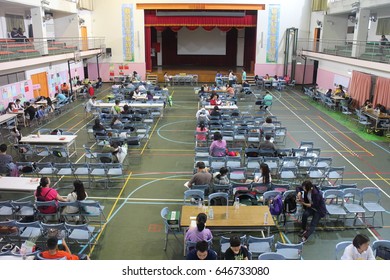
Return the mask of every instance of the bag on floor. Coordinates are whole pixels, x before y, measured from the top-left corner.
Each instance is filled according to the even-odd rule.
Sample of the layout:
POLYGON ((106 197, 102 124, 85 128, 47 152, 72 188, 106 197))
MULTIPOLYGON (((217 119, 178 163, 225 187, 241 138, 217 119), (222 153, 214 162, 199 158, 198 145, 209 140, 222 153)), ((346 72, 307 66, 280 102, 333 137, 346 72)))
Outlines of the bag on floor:
POLYGON ((376 250, 376 259, 379 260, 390 260, 390 248, 388 248, 383 246, 379 246, 376 250))
POLYGON ((275 216, 276 216, 280 215, 283 211, 283 204, 282 197, 279 193, 275 198, 272 199, 270 205, 269 204, 270 213, 275 216))

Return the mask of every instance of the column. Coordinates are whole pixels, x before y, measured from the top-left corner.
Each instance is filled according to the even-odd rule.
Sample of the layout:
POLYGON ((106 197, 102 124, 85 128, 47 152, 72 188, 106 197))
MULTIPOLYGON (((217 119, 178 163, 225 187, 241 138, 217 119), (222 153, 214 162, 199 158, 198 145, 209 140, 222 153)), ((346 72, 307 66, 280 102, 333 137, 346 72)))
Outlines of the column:
POLYGON ((47 39, 46 28, 45 24, 43 20, 44 15, 45 15, 42 7, 31 8, 31 15, 33 30, 34 42, 33 40, 34 48, 39 51, 41 55, 47 55, 48 53, 48 48, 47 39))
POLYGON ((360 9, 356 14, 356 20, 353 38, 352 57, 354 57, 358 58, 364 53, 365 53, 366 48, 366 44, 368 33, 368 29, 370 10, 368 9, 360 9))

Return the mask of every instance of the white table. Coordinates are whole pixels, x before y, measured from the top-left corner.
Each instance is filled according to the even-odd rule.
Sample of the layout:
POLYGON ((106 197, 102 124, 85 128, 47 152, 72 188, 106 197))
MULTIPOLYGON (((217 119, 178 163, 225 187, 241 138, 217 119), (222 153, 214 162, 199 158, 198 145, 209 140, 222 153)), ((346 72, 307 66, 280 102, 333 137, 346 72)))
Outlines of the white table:
POLYGON ((39 185, 39 178, 25 177, 0 177, 0 190, 3 191, 27 192, 32 192, 36 190, 38 185, 39 185))
MULTIPOLYGON (((133 95, 133 98, 136 100, 147 100, 147 95, 145 94, 141 94, 143 95, 133 95)), ((160 96, 153 96, 154 101, 155 100, 158 100, 162 97, 160 96)))
POLYGON ((76 149, 76 139, 77 135, 40 135, 40 137, 39 138, 36 134, 34 135, 29 135, 21 138, 20 143, 28 144, 33 145, 44 145, 61 146, 65 146, 67 150, 68 157, 70 157, 74 154, 76 154, 77 156, 76 149), (73 144, 74 149, 72 153, 70 152, 70 148, 73 144))
MULTIPOLYGON (((134 108, 162 108, 164 107, 164 103, 155 103, 147 102, 145 103, 120 103, 119 106, 122 107, 127 104, 129 107, 134 108)), ((98 103, 93 107, 102 108, 110 108, 114 106, 116 104, 114 103, 98 103)))
MULTIPOLYGON (((44 100, 36 101, 35 104, 40 105, 47 105, 47 101, 45 98, 44 100)), ((56 103, 57 102, 57 98, 53 97, 55 98, 51 98, 52 103, 56 103)))
POLYGON ((15 114, 8 114, 0 115, 0 125, 1 125, 9 121, 9 120, 16 119, 17 115, 17 113, 15 114))
POLYGON ((238 108, 238 106, 234 104, 235 105, 228 105, 230 106, 222 105, 207 105, 204 107, 208 110, 210 110, 214 109, 215 106, 219 106, 217 107, 221 110, 237 110, 238 108))

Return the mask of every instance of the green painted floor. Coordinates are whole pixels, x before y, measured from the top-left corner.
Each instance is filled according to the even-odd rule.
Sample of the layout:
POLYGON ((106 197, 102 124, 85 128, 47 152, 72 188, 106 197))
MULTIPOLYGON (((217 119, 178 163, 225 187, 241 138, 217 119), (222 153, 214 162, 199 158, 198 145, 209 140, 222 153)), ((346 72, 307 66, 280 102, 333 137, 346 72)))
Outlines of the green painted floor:
MULTIPOLYGON (((166 260, 183 259, 182 236, 180 242, 170 238, 167 250, 163 251, 164 241, 164 231, 160 214, 161 209, 166 206, 173 210, 181 210, 184 189, 183 185, 191 176, 193 170, 195 115, 198 108, 198 101, 192 87, 177 86, 169 89, 173 99, 173 106, 165 108, 164 115, 154 123, 149 141, 137 149, 131 149, 128 154, 129 165, 124 180, 107 189, 102 188, 101 184, 93 184, 87 191, 90 198, 98 200, 105 206, 104 212, 109 220, 101 233, 97 235, 97 244, 92 249, 91 258, 100 260, 149 259, 166 260)), ((270 112, 276 116, 288 130, 285 148, 296 148, 302 140, 314 141, 316 147, 321 148, 321 156, 333 156, 333 166, 347 166, 343 183, 357 183, 359 187, 376 186, 383 190, 382 201, 386 208, 390 210, 390 152, 387 140, 373 142, 359 136, 350 128, 355 125, 352 120, 342 124, 330 114, 307 101, 305 96, 299 91, 289 89, 285 92, 271 91, 275 99, 270 112)), ((385 214, 383 228, 336 230, 324 230, 322 225, 304 246, 303 259, 334 259, 334 247, 337 242, 352 239, 356 233, 361 232, 369 235, 371 239, 390 239, 390 215, 385 214)), ((84 162, 82 143, 93 144, 87 135, 85 127, 92 119, 85 119, 82 101, 76 101, 68 112, 50 120, 44 128, 60 128, 78 133, 77 144, 77 156, 72 157, 72 162, 84 162)), ((275 241, 294 243, 299 241, 297 234, 293 232, 286 234, 274 228, 275 241)), ((244 96, 237 103, 241 110, 255 113, 257 109, 254 105, 254 96, 244 96)), ((71 177, 57 183, 60 194, 65 195, 70 192, 71 177)), ((31 199, 22 194, 3 193, 1 199, 31 199)), ((110 84, 105 84, 98 94, 98 98, 102 99, 109 94, 110 84)), ((215 233, 213 248, 218 251, 218 238, 220 234, 215 233)), ((24 135, 37 128, 24 129, 24 135)), ((72 248, 72 250, 82 250, 82 248, 72 248)))

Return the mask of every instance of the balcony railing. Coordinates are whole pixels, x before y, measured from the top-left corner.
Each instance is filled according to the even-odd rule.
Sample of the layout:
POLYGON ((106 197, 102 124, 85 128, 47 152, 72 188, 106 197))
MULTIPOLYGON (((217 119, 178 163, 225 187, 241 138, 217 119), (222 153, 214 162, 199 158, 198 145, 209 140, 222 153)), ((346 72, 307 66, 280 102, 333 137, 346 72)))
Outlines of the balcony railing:
POLYGON ((356 41, 334 40, 323 40, 319 41, 309 40, 298 40, 298 50, 310 51, 315 52, 338 56, 349 57, 357 59, 366 60, 376 62, 384 63, 388 64, 390 61, 390 42, 370 41, 356 41))
POLYGON ((90 37, 86 38, 72 37, 62 37, 60 38, 28 38, 24 39, 20 38, 15 39, 13 38, 8 38, 0 39, 0 62, 10 61, 45 56, 55 55, 69 53, 73 53, 79 51, 95 50, 104 48, 104 44, 105 40, 104 37, 90 37))

